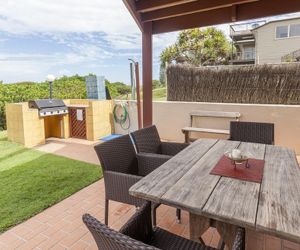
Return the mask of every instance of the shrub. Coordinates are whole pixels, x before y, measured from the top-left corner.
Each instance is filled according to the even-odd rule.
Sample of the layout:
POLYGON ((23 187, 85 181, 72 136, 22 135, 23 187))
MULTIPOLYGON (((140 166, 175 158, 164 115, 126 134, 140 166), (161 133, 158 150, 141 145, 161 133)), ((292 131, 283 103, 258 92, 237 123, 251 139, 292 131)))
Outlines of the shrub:
MULTIPOLYGON (((23 102, 36 99, 40 99, 49 98, 49 84, 46 82, 39 83, 29 82, 24 82, 12 84, 3 84, 0 81, 0 131, 6 129, 5 103, 23 102)), ((82 99, 86 98, 86 92, 85 77, 83 76, 76 75, 69 77, 65 76, 61 78, 54 81, 53 86, 53 98, 64 99, 82 99)), ((111 94, 112 99, 126 93, 130 93, 130 87, 120 82, 112 83, 106 80, 106 84, 111 94)))

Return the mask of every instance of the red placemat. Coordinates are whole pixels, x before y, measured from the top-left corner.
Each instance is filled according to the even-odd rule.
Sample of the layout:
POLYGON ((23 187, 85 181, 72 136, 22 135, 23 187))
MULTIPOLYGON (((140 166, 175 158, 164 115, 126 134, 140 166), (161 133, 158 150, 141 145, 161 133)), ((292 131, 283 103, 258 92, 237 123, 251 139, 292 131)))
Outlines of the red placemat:
POLYGON ((265 160, 249 159, 248 164, 248 168, 246 168, 246 163, 241 164, 237 164, 235 169, 233 162, 225 156, 223 156, 212 170, 210 173, 215 175, 219 175, 243 180, 261 183, 263 175, 264 164, 265 160))

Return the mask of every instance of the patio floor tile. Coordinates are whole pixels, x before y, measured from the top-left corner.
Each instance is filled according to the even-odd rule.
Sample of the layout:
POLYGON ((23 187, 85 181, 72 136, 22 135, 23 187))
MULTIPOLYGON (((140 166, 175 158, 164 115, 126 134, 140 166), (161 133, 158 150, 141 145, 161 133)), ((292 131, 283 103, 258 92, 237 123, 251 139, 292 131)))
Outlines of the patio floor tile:
POLYGON ((18 247, 15 249, 25 250, 29 250, 33 249, 43 242, 49 239, 49 238, 42 234, 37 234, 36 236, 26 242, 27 243, 22 244, 18 247))
POLYGON ((59 244, 56 244, 56 245, 49 249, 54 250, 65 250, 66 248, 59 244))
POLYGON ((86 249, 89 245, 82 241, 78 241, 69 249, 76 250, 82 250, 86 249))
POLYGON ((78 228, 70 234, 63 238, 60 242, 60 244, 68 248, 69 248, 79 241, 87 232, 85 228, 80 228, 80 227, 78 228))
POLYGON ((51 248, 53 247, 59 242, 66 237, 67 237, 68 234, 62 231, 63 230, 58 230, 60 231, 57 231, 46 240, 41 242, 38 246, 38 248, 43 249, 51 248))

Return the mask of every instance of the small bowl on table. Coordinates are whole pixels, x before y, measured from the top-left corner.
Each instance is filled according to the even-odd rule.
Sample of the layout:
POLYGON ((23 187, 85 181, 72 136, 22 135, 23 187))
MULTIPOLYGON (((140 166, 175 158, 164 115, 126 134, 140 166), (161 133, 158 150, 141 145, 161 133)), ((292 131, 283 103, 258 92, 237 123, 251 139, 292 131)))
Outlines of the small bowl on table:
POLYGON ((245 167, 248 168, 250 167, 248 163, 248 162, 250 158, 248 155, 242 154, 242 153, 238 155, 234 155, 233 152, 225 152, 224 156, 225 155, 228 159, 230 159, 235 168, 236 168, 236 165, 240 165, 245 163, 245 167))

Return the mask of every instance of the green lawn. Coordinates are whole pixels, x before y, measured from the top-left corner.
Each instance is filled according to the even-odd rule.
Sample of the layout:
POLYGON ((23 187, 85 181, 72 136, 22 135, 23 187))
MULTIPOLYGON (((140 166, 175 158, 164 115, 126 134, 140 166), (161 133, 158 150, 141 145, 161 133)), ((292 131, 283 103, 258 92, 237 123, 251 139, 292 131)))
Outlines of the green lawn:
POLYGON ((167 89, 165 88, 157 88, 159 89, 154 89, 153 92, 153 100, 156 101, 166 101, 167 97, 167 89))
MULTIPOLYGON (((156 101, 166 101, 167 99, 167 89, 168 88, 165 87, 161 88, 153 89, 153 100, 156 101)), ((130 100, 131 98, 131 94, 127 95, 124 95, 116 98, 116 99, 123 100, 130 100)), ((141 92, 141 99, 142 97, 142 90, 141 92)))
POLYGON ((0 233, 8 229, 8 228, 21 222, 67 197, 86 186, 98 180, 102 175, 99 166, 70 159, 25 148, 21 145, 9 142, 7 140, 5 132, 0 132, 0 233))

